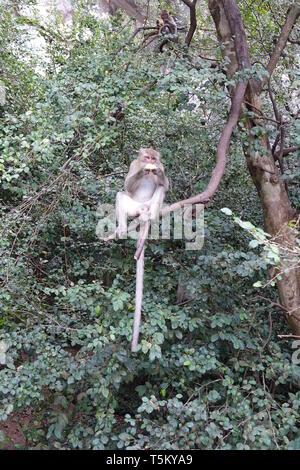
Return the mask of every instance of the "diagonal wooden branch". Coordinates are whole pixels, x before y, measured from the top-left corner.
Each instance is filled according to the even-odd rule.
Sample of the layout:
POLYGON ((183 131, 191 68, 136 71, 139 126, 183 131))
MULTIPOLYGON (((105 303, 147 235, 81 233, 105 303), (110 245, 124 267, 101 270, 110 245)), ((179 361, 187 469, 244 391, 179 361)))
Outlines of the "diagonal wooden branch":
POLYGON ((185 42, 187 46, 189 46, 191 42, 197 26, 196 8, 197 0, 182 0, 184 4, 188 6, 190 11, 190 25, 189 30, 185 39, 185 42))
MULTIPOLYGON (((295 151, 299 150, 299 146, 294 146, 292 147, 288 147, 282 150, 282 156, 286 156, 290 154, 290 153, 297 152, 295 151)), ((278 158, 279 152, 280 151, 277 151, 274 156, 276 160, 278 158)))
MULTIPOLYGON (((289 36, 300 14, 300 4, 294 4, 288 9, 286 20, 274 49, 267 66, 266 69, 269 73, 269 76, 271 76, 284 49, 289 38, 289 36)), ((265 86, 268 81, 268 77, 266 77, 261 81, 260 91, 265 86)))
MULTIPOLYGON (((285 134, 284 123, 277 107, 273 93, 271 87, 271 77, 269 77, 268 82, 268 91, 270 99, 271 100, 275 117, 278 122, 277 127, 278 134, 277 135, 271 150, 274 159, 275 161, 275 153, 279 140, 280 142, 280 149, 277 158, 280 168, 282 174, 284 174, 283 156, 284 136, 285 134)), ((285 182, 286 191, 287 189, 287 182, 285 182)))
POLYGON ((145 14, 141 11, 140 10, 133 0, 111 0, 110 4, 113 10, 114 9, 119 8, 123 10, 131 17, 135 17, 137 21, 141 24, 143 24, 145 20, 145 14))
POLYGON ((288 40, 290 43, 300 45, 300 40, 297 40, 290 38, 288 40))
POLYGON ((164 209, 162 214, 166 214, 186 205, 202 203, 207 203, 213 196, 217 190, 223 176, 225 170, 227 154, 233 129, 236 126, 239 116, 240 109, 242 104, 245 92, 247 86, 247 82, 242 82, 237 85, 232 101, 231 107, 227 123, 224 127, 219 140, 217 151, 217 162, 205 191, 197 195, 187 199, 179 201, 164 209))
POLYGON ((234 38, 234 44, 238 66, 240 71, 244 68, 250 68, 251 64, 249 56, 248 47, 245 32, 243 27, 241 15, 239 11, 235 0, 222 0, 224 10, 228 23, 230 27, 231 33, 234 38))
POLYGON ((271 87, 270 78, 269 76, 268 83, 268 91, 269 95, 272 105, 274 113, 276 120, 278 123, 279 126, 280 124, 282 119, 276 104, 273 93, 271 87))

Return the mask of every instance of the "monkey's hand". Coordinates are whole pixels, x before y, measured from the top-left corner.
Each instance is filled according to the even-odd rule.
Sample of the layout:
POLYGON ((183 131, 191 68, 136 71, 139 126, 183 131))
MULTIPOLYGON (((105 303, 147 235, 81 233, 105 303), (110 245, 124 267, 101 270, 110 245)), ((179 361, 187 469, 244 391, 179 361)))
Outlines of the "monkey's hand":
POLYGON ((141 168, 137 174, 137 178, 139 178, 140 179, 149 174, 149 170, 145 167, 144 167, 142 168, 141 168))
POLYGON ((148 173, 154 172, 157 168, 156 165, 150 164, 148 164, 145 166, 145 170, 146 169, 148 173))
POLYGON ((159 177, 159 178, 163 177, 163 171, 161 169, 157 168, 156 168, 152 170, 153 174, 159 177))

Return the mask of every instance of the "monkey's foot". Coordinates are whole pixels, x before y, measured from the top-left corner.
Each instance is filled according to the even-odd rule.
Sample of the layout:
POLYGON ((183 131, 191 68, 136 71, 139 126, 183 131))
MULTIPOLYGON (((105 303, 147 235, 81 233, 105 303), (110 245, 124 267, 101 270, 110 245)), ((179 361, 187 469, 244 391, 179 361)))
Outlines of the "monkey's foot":
POLYGON ((123 238, 124 236, 125 235, 126 235, 128 230, 126 226, 125 228, 121 227, 123 228, 118 228, 116 231, 116 238, 119 239, 123 238))

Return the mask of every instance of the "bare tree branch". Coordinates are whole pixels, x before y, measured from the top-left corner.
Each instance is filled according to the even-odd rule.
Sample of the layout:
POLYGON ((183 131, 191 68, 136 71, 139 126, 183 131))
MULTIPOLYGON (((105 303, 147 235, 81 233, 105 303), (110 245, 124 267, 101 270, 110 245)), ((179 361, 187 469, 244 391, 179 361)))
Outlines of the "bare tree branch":
MULTIPOLYGON (((284 26, 283 26, 279 37, 266 69, 269 72, 269 76, 271 76, 284 49, 289 38, 289 36, 292 30, 294 25, 298 18, 300 14, 300 5, 294 4, 288 9, 286 20, 284 26)), ((268 81, 268 76, 262 80, 261 86, 261 90, 268 81)))
POLYGON ((137 6, 133 0, 111 0, 110 5, 112 9, 122 8, 130 17, 135 17, 140 24, 143 24, 145 20, 145 14, 142 12, 140 10, 137 6))
POLYGON ((280 339, 288 338, 287 339, 291 338, 292 339, 300 339, 300 336, 289 334, 291 335, 278 335, 276 336, 280 339))
POLYGON ((190 25, 189 30, 185 39, 185 43, 189 46, 193 37, 194 34, 197 26, 196 9, 197 0, 181 0, 189 7, 190 13, 190 25))
MULTIPOLYGON (((283 149, 282 154, 282 156, 286 156, 291 153, 296 152, 299 148, 299 146, 292 146, 294 147, 290 147, 283 149)), ((276 152, 274 156, 276 160, 277 157, 278 158, 279 151, 277 152, 276 152)))
MULTIPOLYGON (((284 174, 283 155, 284 138, 285 134, 284 124, 282 120, 282 117, 277 107, 271 87, 271 77, 269 77, 268 82, 268 91, 270 99, 271 100, 275 117, 278 123, 277 128, 278 133, 275 140, 271 150, 274 160, 278 160, 281 172, 281 174, 284 174), (280 140, 280 149, 275 159, 275 153, 277 145, 280 140)), ((286 191, 288 190, 287 186, 287 182, 285 180, 285 185, 286 191)))
MULTIPOLYGON (((195 196, 178 202, 173 204, 168 208, 164 208, 163 213, 171 212, 186 205, 208 202, 214 195, 220 183, 225 170, 227 153, 233 129, 236 125, 239 117, 239 114, 248 82, 242 82, 237 85, 234 93, 227 123, 224 127, 219 140, 217 152, 216 165, 212 173, 211 178, 205 191, 195 196)), ((241 16, 237 8, 236 2, 232 0, 223 0, 226 6, 226 15, 234 36, 234 42, 240 70, 242 70, 244 66, 248 67, 250 63, 246 39, 244 30, 242 26, 241 16)))
POLYGON ((290 38, 289 37, 288 42, 289 42, 293 44, 295 44, 300 45, 300 40, 297 40, 290 38))
POLYGON ((234 94, 228 120, 221 134, 217 150, 217 162, 205 191, 197 195, 187 199, 179 201, 167 207, 162 210, 162 215, 164 215, 186 205, 205 203, 209 202, 217 190, 223 176, 225 170, 227 154, 233 129, 236 125, 239 117, 240 108, 242 104, 247 85, 247 81, 242 83, 239 83, 234 94))
POLYGON ((270 78, 269 77, 268 84, 268 91, 269 95, 272 105, 275 117, 278 124, 281 122, 281 116, 278 110, 274 97, 271 87, 270 80, 270 78))

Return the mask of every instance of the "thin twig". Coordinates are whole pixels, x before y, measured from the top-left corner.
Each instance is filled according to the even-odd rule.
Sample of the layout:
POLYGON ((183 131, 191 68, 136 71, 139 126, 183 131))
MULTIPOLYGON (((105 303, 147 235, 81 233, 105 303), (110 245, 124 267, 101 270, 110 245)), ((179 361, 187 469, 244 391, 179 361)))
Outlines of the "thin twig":
POLYGON ((280 339, 287 339, 291 338, 296 339, 300 339, 300 336, 291 334, 289 335, 278 335, 276 336, 280 339))

